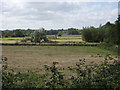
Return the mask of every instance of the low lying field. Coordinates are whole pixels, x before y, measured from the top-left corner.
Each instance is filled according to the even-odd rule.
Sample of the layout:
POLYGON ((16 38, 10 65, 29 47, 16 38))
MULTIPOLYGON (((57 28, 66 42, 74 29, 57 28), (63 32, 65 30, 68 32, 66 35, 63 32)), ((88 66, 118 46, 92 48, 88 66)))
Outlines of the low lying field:
POLYGON ((63 68, 67 68, 69 66, 75 66, 76 63, 82 58, 86 58, 86 63, 89 64, 90 64, 91 61, 95 61, 97 63, 105 59, 102 57, 96 57, 96 54, 100 54, 105 55, 109 53, 110 54, 114 55, 117 54, 106 50, 101 49, 97 47, 83 46, 4 46, 3 45, 2 50, 3 48, 2 53, 4 57, 5 55, 8 59, 8 64, 9 68, 11 68, 17 71, 22 70, 26 70, 30 69, 35 70, 41 70, 45 64, 50 65, 51 65, 53 61, 59 62, 59 67, 63 68))
MULTIPOLYGON (((63 35, 59 37, 57 35, 57 37, 54 35, 47 35, 48 39, 51 41, 55 41, 59 43, 63 43, 71 41, 79 42, 83 42, 82 39, 81 35, 63 35)), ((17 42, 18 43, 22 43, 21 40, 27 38, 25 37, 11 37, 9 38, 2 38, 2 41, 1 39, 0 43, 10 43, 11 44, 12 43, 13 44, 17 42)), ((27 42, 25 43, 27 43, 31 42, 29 41, 27 42)), ((31 37, 26 37, 29 38, 31 37)))

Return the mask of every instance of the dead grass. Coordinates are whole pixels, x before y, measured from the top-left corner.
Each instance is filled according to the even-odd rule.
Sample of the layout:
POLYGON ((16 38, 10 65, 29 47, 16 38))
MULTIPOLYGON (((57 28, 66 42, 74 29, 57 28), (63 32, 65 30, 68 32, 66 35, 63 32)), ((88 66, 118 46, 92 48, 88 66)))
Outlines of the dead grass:
POLYGON ((11 43, 9 44, 13 43, 20 42, 20 40, 1 40, 0 43, 11 43))
POLYGON ((8 62, 9 68, 11 68, 18 71, 19 70, 26 70, 30 69, 34 70, 38 70, 42 69, 44 65, 51 65, 53 61, 59 62, 59 67, 62 68, 67 68, 69 66, 75 66, 75 65, 79 60, 81 58, 86 58, 86 62, 88 65, 91 61, 95 61, 97 63, 104 60, 102 56, 101 58, 96 57, 96 58, 90 56, 93 55, 94 55, 98 53, 102 54, 111 53, 113 53, 108 51, 102 50, 96 47, 88 47, 80 46, 82 47, 72 46, 3 46, 2 49, 3 49, 2 54, 8 58, 8 62))

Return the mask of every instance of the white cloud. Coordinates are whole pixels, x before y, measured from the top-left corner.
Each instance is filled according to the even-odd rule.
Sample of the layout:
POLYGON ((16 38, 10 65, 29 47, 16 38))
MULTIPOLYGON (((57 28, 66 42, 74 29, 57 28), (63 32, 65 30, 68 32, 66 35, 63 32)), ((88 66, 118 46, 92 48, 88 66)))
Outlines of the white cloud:
POLYGON ((80 2, 119 2, 119 0, 56 0, 58 1, 54 0, 3 0, 3 2, 5 2, 9 1, 17 3, 18 2, 70 2, 71 4, 71 2, 75 3, 80 2))
MULTIPOLYGON (((113 3, 104 3, 102 4, 98 2, 99 3, 77 2, 78 3, 74 2, 70 3, 66 2, 38 2, 40 3, 32 2, 25 2, 22 0, 21 1, 19 0, 19 2, 15 0, 11 0, 7 3, 3 2, 3 15, 4 13, 3 27, 1 28, 5 29, 22 28, 38 28, 43 27, 47 29, 56 28, 66 28, 70 27, 81 28, 84 26, 98 26, 107 22, 108 21, 114 22, 117 18, 117 7, 112 7, 113 3)), ((117 3, 115 3, 113 4, 117 5, 117 3)))

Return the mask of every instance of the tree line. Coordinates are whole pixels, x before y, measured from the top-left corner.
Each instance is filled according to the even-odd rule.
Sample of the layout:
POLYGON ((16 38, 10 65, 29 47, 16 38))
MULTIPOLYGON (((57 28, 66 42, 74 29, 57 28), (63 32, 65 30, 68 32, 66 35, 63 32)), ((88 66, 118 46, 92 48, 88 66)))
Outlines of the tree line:
POLYGON ((101 26, 101 24, 98 28, 92 27, 84 27, 82 30, 82 37, 84 41, 91 42, 106 42, 106 43, 119 45, 120 43, 119 39, 120 37, 120 17, 119 15, 118 20, 116 20, 114 24, 113 24, 109 22, 108 21, 105 25, 101 26))
MULTIPOLYGON (((7 30, 1 31, 2 33, 2 37, 20 37, 31 36, 31 34, 35 31, 37 30, 31 29, 26 29, 28 30, 22 29, 16 29, 14 30, 7 30)), ((60 29, 56 30, 50 29, 52 30, 46 30, 46 35, 81 35, 81 34, 80 30, 79 30, 75 28, 70 28, 66 29, 60 29)), ((39 30, 41 29, 36 29, 39 30)))

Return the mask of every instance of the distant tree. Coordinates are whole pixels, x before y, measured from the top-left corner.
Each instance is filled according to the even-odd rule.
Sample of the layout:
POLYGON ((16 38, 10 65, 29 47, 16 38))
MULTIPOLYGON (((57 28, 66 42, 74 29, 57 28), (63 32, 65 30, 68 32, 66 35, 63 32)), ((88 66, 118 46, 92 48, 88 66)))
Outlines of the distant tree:
POLYGON ((3 31, 2 32, 2 37, 12 37, 13 35, 13 31, 9 30, 5 30, 3 31))
POLYGON ((82 35, 83 38, 81 38, 85 41, 90 42, 102 42, 104 38, 104 34, 103 30, 99 28, 90 27, 88 28, 83 28, 82 35))
POLYGON ((57 35, 58 34, 58 30, 54 30, 53 29, 46 31, 47 33, 47 35, 57 35))
POLYGON ((68 35, 79 35, 79 31, 77 29, 73 28, 69 28, 67 32, 68 32, 68 35))
POLYGON ((59 31, 58 35, 59 37, 62 36, 62 31, 59 31))
POLYGON ((36 43, 40 43, 43 38, 44 41, 48 41, 48 40, 46 36, 46 30, 45 32, 44 28, 37 30, 32 33, 31 37, 31 41, 36 43))
POLYGON ((13 36, 18 37, 24 37, 24 35, 20 29, 17 29, 13 31, 13 36))

